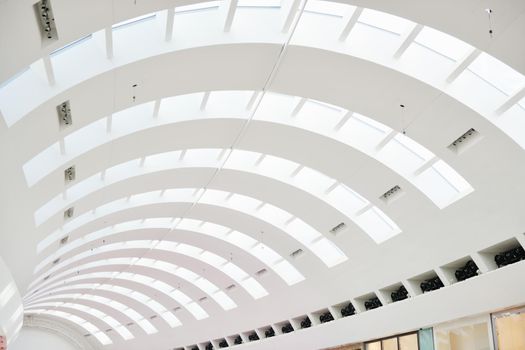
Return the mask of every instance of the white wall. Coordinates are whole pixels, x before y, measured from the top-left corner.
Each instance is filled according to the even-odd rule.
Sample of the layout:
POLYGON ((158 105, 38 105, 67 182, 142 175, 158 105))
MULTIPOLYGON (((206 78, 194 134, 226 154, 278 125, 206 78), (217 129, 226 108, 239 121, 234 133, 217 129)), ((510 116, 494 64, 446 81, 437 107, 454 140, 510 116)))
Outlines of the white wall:
POLYGON ((23 327, 15 341, 9 346, 9 350, 31 350, 35 349, 42 350, 79 350, 72 343, 58 335, 40 329, 23 327))

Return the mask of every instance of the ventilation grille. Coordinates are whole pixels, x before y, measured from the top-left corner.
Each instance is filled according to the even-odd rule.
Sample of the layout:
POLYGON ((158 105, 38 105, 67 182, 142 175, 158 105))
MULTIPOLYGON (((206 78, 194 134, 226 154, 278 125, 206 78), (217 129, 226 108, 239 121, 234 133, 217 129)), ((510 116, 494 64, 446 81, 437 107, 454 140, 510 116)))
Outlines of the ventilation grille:
POLYGON ((450 144, 448 148, 457 154, 459 154, 463 152, 474 144, 481 139, 481 134, 472 128, 466 132, 450 144))
POLYGON ((39 25, 42 41, 43 43, 48 44, 56 40, 58 40, 58 36, 53 13, 51 3, 49 0, 41 0, 34 5, 35 12, 37 17, 37 21, 39 25))
POLYGON ((64 178, 66 183, 69 183, 74 181, 76 177, 76 171, 75 166, 72 166, 64 170, 64 178))
MULTIPOLYGON (((70 207, 64 211, 64 219, 67 220, 73 217, 74 213, 74 207, 70 207)), ((68 237, 65 237, 67 243, 68 237)))
POLYGON ((71 113, 70 102, 69 101, 65 101, 56 107, 59 121, 60 128, 62 129, 72 125, 72 118, 71 113))
POLYGON ((60 258, 55 259, 52 263, 54 265, 58 264, 60 262, 60 258))
POLYGON ((346 225, 344 222, 342 222, 332 228, 329 232, 335 235, 336 235, 341 232, 345 230, 347 226, 346 225))
MULTIPOLYGON (((69 236, 67 236, 63 237, 60 241, 60 245, 64 245, 68 242, 69 238, 69 236)), ((71 207, 70 209, 72 209, 71 207)))
POLYGON ((262 269, 258 271, 257 270, 256 275, 261 276, 267 273, 267 269, 262 269))
POLYGON ((292 252, 290 255, 292 258, 296 259, 301 256, 304 252, 302 249, 297 249, 297 250, 292 252))
POLYGON ((232 284, 228 286, 227 285, 226 290, 232 290, 236 288, 236 285, 234 284, 232 284))
POLYGON ((403 192, 400 186, 396 185, 384 193, 380 198, 385 203, 389 204, 400 197, 403 193, 403 192))
POLYGON ((203 302, 207 301, 208 298, 206 297, 201 297, 199 300, 199 302, 203 302))

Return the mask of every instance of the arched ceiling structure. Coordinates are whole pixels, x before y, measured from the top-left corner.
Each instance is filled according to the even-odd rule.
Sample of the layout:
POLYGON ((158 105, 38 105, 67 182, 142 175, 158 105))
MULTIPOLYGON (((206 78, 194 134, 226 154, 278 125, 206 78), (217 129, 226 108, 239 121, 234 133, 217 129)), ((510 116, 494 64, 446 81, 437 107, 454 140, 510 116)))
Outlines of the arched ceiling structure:
MULTIPOLYGON (((229 0, 211 1, 50 0, 43 6, 53 11, 56 39, 40 31, 39 6, 30 1, 0 0, 0 157, 3 166, 0 255, 4 258, 22 295, 26 315, 93 335, 92 346, 107 349, 142 349, 152 344, 158 349, 199 348, 238 335, 247 343, 249 331, 263 334, 264 327, 327 309, 335 313, 350 300, 359 312, 353 320, 339 320, 328 326, 331 336, 320 340, 315 330, 305 331, 301 347, 315 349, 373 336, 364 326, 398 313, 425 309, 427 303, 455 299, 457 310, 425 320, 428 324, 525 301, 516 293, 497 303, 481 298, 465 308, 458 303, 466 297, 465 286, 486 286, 523 273, 523 266, 495 272, 486 256, 513 244, 525 245, 522 196, 525 192, 525 47, 518 45, 525 32, 525 3, 518 0, 490 2, 448 0, 422 5, 414 1, 229 0), (473 280, 454 285, 446 271, 471 256, 484 274, 473 280), (441 293, 421 295, 413 285, 436 272, 446 285, 441 293), (400 306, 384 296, 399 284, 407 287, 412 297, 400 306), (376 294, 385 306, 369 313, 359 304, 376 294), (345 322, 358 330, 351 336, 335 335, 345 322)), ((423 325, 414 311, 406 320, 377 330, 377 337, 423 325)), ((272 340, 251 343, 253 348, 278 347, 272 340)))

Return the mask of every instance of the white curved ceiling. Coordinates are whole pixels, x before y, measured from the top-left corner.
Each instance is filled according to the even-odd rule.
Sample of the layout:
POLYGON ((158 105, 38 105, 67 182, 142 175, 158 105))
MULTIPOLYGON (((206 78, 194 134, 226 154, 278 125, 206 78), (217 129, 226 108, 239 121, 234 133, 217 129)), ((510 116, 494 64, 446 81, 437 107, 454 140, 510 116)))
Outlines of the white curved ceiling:
POLYGON ((1 227, 3 244, 0 253, 11 269, 24 298, 25 313, 71 322, 95 337, 102 346, 117 349, 139 349, 152 342, 168 349, 220 339, 350 300, 355 301, 390 286, 412 279, 514 236, 521 243, 525 224, 519 217, 525 172, 525 48, 515 46, 525 32, 525 6, 518 0, 493 4, 491 17, 477 1, 460 6, 449 0, 417 7, 410 1, 263 1, 156 1, 129 3, 125 1, 51 1, 59 40, 42 44, 31 2, 8 0, 0 5, 0 28, 17 36, 1 36, 0 87, 0 155, 4 168, 1 227), (67 100, 73 124, 60 126, 57 110, 67 100), (466 147, 450 144, 471 129, 475 129, 466 147), (65 180, 65 169, 74 166, 75 177, 65 180), (90 21, 77 21, 84 11, 90 11, 90 21))

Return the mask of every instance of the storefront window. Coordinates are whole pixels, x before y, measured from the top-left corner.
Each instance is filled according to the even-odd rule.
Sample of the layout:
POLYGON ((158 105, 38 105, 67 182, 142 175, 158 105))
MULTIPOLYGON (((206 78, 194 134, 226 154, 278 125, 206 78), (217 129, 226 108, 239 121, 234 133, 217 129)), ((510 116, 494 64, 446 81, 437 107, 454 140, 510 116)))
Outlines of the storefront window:
POLYGON ((521 309, 492 315, 494 330, 493 328, 496 350, 525 350, 525 308, 521 309))

